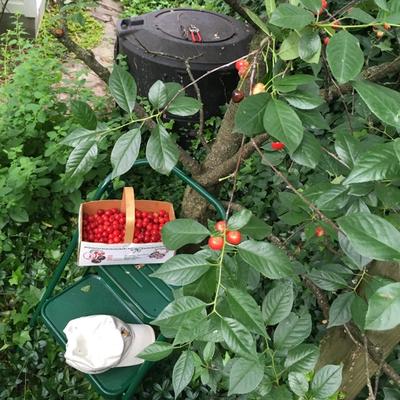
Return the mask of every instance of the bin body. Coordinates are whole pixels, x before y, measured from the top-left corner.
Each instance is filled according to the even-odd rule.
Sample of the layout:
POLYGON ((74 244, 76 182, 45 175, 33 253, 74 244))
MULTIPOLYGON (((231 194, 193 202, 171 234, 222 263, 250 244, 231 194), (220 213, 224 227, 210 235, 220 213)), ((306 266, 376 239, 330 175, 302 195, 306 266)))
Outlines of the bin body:
MULTIPOLYGON (((247 54, 251 38, 254 32, 250 26, 227 16, 208 11, 187 9, 166 9, 118 21, 116 53, 126 55, 129 68, 137 83, 139 96, 147 96, 150 86, 159 79, 165 82, 177 82, 184 86, 191 82, 185 64, 185 60, 189 60, 191 70, 195 79, 209 71, 247 54), (198 29, 201 39, 196 34, 194 42, 191 31, 198 29)), ((219 107, 229 102, 232 92, 237 85, 239 78, 233 64, 221 70, 216 71, 198 82, 206 118, 219 114, 219 107)), ((191 87, 185 92, 189 96, 196 97, 195 89, 191 87)))

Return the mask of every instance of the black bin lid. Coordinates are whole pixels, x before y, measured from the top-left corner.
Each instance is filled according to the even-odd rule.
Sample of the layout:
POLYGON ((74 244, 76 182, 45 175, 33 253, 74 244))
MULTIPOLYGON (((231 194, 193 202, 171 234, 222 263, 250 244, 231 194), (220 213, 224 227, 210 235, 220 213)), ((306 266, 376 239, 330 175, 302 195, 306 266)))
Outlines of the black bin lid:
POLYGON ((184 9, 180 10, 167 10, 158 14, 155 19, 155 25, 160 31, 176 39, 179 39, 187 41, 188 37, 187 36, 188 28, 191 26, 198 28, 201 34, 202 42, 207 43, 225 41, 232 37, 235 33, 235 30, 230 20, 220 15, 206 11, 198 10, 191 10, 184 9))

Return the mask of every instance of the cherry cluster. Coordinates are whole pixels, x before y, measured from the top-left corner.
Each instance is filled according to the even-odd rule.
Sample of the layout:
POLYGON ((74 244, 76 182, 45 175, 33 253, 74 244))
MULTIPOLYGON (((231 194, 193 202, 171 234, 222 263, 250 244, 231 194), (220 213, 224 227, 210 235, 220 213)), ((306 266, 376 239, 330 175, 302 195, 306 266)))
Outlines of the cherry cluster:
POLYGON ((163 209, 158 212, 150 212, 135 210, 135 229, 133 243, 146 243, 161 242, 161 230, 164 224, 170 221, 169 214, 163 209))
POLYGON ((239 245, 242 239, 241 234, 238 230, 231 231, 227 229, 227 225, 226 221, 222 221, 218 221, 215 225, 215 230, 221 234, 217 236, 211 236, 208 241, 208 246, 213 250, 220 250, 223 248, 225 241, 232 245, 239 245))
MULTIPOLYGON (((114 208, 109 210, 99 210, 93 215, 84 215, 83 220, 83 235, 82 237, 84 241, 110 244, 123 243, 125 238, 125 229, 126 215, 118 209, 114 208)), ((170 220, 167 211, 161 210, 158 212, 150 212, 142 211, 135 209, 135 226, 133 243, 149 243, 161 241, 161 230, 163 225, 170 220)))

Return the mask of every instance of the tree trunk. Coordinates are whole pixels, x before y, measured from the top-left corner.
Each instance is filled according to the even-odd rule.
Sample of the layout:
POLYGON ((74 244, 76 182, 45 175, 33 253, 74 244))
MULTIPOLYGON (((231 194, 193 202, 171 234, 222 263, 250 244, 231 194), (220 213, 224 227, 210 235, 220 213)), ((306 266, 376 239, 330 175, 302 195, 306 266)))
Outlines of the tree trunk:
MULTIPOLYGON (((322 342, 321 351, 321 356, 318 364, 317 369, 327 364, 344 364, 343 373, 343 379, 341 389, 345 394, 346 400, 354 400, 359 393, 367 384, 367 376, 371 377, 381 368, 376 361, 377 358, 384 360, 390 354, 393 349, 400 341, 400 326, 387 331, 369 331, 366 335, 371 345, 372 350, 366 358, 366 350, 361 341, 353 335, 353 340, 349 335, 343 327, 336 327, 329 330, 322 342), (362 343, 358 345, 353 341, 354 338, 362 343), (368 357, 368 366, 366 361, 368 357)), ((400 282, 400 269, 398 263, 384 262, 374 262, 372 266, 368 269, 369 275, 376 275, 386 277, 400 282)), ((390 376, 390 371, 385 365, 384 372, 390 376)))

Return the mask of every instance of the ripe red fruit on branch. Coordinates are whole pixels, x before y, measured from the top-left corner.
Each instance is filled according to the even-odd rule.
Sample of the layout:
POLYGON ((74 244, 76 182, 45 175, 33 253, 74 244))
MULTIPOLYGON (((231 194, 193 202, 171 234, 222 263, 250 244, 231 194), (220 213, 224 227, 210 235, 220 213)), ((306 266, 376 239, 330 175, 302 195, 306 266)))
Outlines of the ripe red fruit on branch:
POLYGON ((315 232, 315 236, 320 237, 324 236, 325 235, 325 231, 324 228, 320 227, 322 226, 317 226, 319 227, 316 227, 315 232))
POLYGON ((318 12, 317 15, 318 15, 322 14, 327 7, 328 7, 328 3, 327 0, 321 0, 321 7, 318 12))
POLYGON ((227 242, 233 245, 238 245, 241 241, 241 233, 238 231, 228 231, 226 235, 226 238, 227 242))
POLYGON ((329 43, 330 41, 330 38, 328 37, 324 37, 323 39, 323 43, 326 47, 329 43))
POLYGON ((243 100, 244 96, 244 92, 242 90, 236 89, 232 92, 232 97, 231 95, 232 100, 234 103, 238 103, 243 100))
POLYGON ((242 59, 237 61, 236 60, 235 67, 237 71, 238 71, 243 68, 244 68, 247 70, 248 66, 249 68, 249 63, 246 59, 242 59))
POLYGON ((239 69, 238 70, 238 74, 240 77, 241 78, 245 77, 247 73, 248 69, 248 67, 243 67, 239 69))
POLYGON ((390 24, 385 22, 383 25, 384 29, 386 30, 390 30, 391 29, 391 25, 390 24))
POLYGON ((272 142, 271 145, 272 150, 276 151, 281 150, 285 147, 285 144, 281 142, 272 142))
POLYGON ((222 237, 218 236, 211 236, 208 241, 208 246, 213 250, 220 250, 222 249, 224 244, 224 240, 222 237))
POLYGON ((226 221, 222 220, 220 221, 218 221, 215 225, 215 230, 222 233, 225 232, 226 228, 227 228, 227 224, 226 221))

